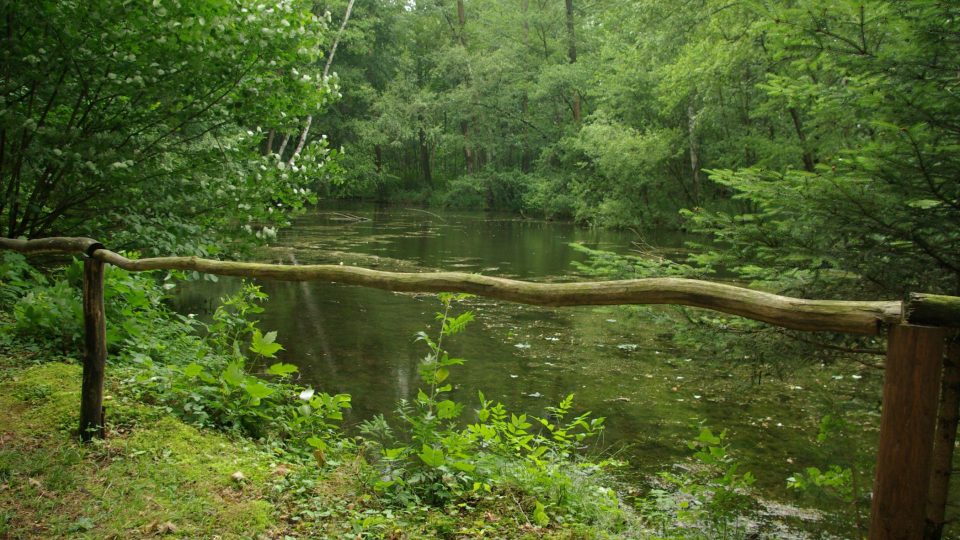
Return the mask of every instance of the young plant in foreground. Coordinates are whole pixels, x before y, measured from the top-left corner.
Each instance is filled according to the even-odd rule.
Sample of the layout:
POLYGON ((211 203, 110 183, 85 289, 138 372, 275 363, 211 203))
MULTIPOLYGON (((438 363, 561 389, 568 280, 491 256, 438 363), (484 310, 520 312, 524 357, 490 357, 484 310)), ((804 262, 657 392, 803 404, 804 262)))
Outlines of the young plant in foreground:
POLYGON ((397 433, 381 415, 363 423, 361 428, 373 450, 379 475, 372 485, 388 499, 402 506, 466 504, 495 504, 505 499, 515 501, 506 508, 509 513, 521 510, 517 518, 530 525, 543 526, 568 522, 599 524, 615 530, 622 526, 625 516, 615 492, 599 485, 596 476, 599 471, 615 464, 611 459, 595 463, 582 461, 575 456, 586 440, 602 432, 603 418, 589 419, 590 412, 570 418, 574 396, 568 395, 557 407, 548 407, 544 418, 509 412, 503 404, 487 400, 481 391, 477 422, 463 426, 458 421, 465 407, 448 396, 452 389, 449 379, 451 366, 463 365, 463 360, 451 357, 444 347, 445 339, 461 332, 474 317, 470 312, 451 316, 452 302, 464 299, 467 295, 441 294, 443 311, 437 314, 440 326, 436 341, 423 331, 416 338, 427 345, 428 352, 420 364, 419 374, 426 387, 419 390, 415 401, 401 403, 397 413, 405 428, 397 433))
POLYGON ((419 365, 418 372, 427 389, 420 389, 414 402, 402 401, 398 408, 398 415, 407 427, 408 441, 404 445, 397 441, 381 416, 377 422, 365 422, 361 430, 380 439, 382 475, 374 488, 388 493, 399 502, 406 504, 423 502, 434 505, 442 505, 469 492, 475 480, 476 469, 468 438, 456 428, 456 419, 462 414, 463 406, 447 397, 454 387, 448 382, 451 367, 464 364, 464 359, 451 357, 443 345, 444 339, 462 332, 473 318, 471 311, 451 317, 452 302, 464 300, 471 295, 443 293, 439 295, 444 310, 435 316, 439 323, 439 335, 435 342, 426 332, 419 332, 415 338, 428 346, 428 352, 419 365))
POLYGON ((342 410, 350 407, 350 396, 345 394, 332 395, 291 384, 288 379, 299 370, 296 365, 280 362, 271 363, 263 372, 268 378, 252 373, 246 364, 265 365, 276 358, 276 354, 283 349, 275 331, 263 333, 249 316, 263 310, 258 304, 268 297, 255 285, 245 283, 237 293, 224 299, 216 311, 206 341, 213 354, 206 357, 207 362, 193 362, 183 368, 182 375, 194 390, 187 394, 183 409, 193 413, 199 422, 210 421, 215 425, 236 430, 255 438, 270 438, 282 443, 287 449, 303 453, 312 447, 320 461, 324 462, 329 440, 339 436, 336 423, 343 419, 342 410), (251 359, 243 351, 253 354, 251 359))
MULTIPOLYGON (((245 283, 233 294, 223 299, 203 337, 195 335, 199 323, 188 317, 180 317, 177 332, 163 343, 155 343, 149 336, 162 333, 165 324, 149 325, 142 333, 146 338, 126 343, 119 356, 124 363, 117 368, 128 374, 125 378, 128 390, 136 399, 160 405, 192 424, 225 430, 253 438, 267 440, 285 452, 308 456, 313 452, 322 461, 326 461, 325 453, 331 441, 346 441, 339 436, 337 424, 343 417, 343 410, 350 407, 350 395, 341 394, 331 395, 291 383, 291 378, 299 370, 295 365, 276 361, 276 355, 284 348, 277 341, 277 332, 262 332, 252 316, 262 312, 260 304, 268 298, 257 286, 245 283)), ((169 312, 158 314, 159 319, 174 317, 169 312)), ((156 283, 140 285, 156 288, 156 283)))
POLYGON ((721 539, 744 538, 747 533, 745 517, 754 512, 757 503, 749 492, 755 480, 751 472, 739 473, 739 465, 730 453, 726 440, 726 430, 716 435, 709 428, 701 427, 698 437, 688 443, 688 448, 693 451, 694 465, 681 473, 663 472, 658 475, 667 489, 653 489, 639 505, 641 511, 665 538, 698 538, 721 539), (674 529, 678 523, 682 526, 680 532, 674 529))
MULTIPOLYGON (((857 481, 860 476, 860 467, 854 454, 852 458, 852 466, 846 467, 834 463, 822 470, 815 466, 808 467, 802 472, 796 472, 787 479, 787 487, 798 492, 810 494, 836 503, 831 517, 838 529, 847 531, 847 534, 859 537, 865 536, 867 531, 864 513, 869 511, 870 497, 869 487, 857 481)), ((840 439, 852 429, 848 422, 838 415, 827 414, 820 420, 816 443, 819 447, 832 439, 840 439)), ((850 455, 841 457, 850 459, 850 455)))

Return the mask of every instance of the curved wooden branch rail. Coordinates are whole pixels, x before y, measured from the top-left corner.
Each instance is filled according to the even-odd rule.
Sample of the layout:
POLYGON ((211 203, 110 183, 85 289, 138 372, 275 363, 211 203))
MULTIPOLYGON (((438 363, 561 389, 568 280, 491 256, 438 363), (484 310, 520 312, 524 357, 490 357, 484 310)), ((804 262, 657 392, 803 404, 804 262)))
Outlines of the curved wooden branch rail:
POLYGON ((795 299, 733 286, 689 279, 659 278, 613 281, 545 284, 456 272, 400 273, 337 265, 311 265, 297 266, 217 261, 191 257, 176 257, 145 259, 133 261, 107 250, 95 250, 93 257, 131 271, 166 269, 187 270, 226 276, 237 276, 288 281, 328 281, 401 292, 463 292, 532 305, 560 306, 631 304, 675 304, 712 309, 798 330, 820 330, 878 335, 880 322, 900 320, 901 302, 856 302, 795 299))
POLYGON ((27 254, 52 253, 85 254, 89 255, 88 250, 93 246, 104 247, 99 242, 91 238, 79 237, 50 237, 31 240, 0 238, 0 248, 16 251, 27 254))
POLYGON ((657 278, 616 281, 566 283, 535 283, 460 272, 400 273, 337 265, 315 265, 293 266, 212 260, 194 257, 167 257, 132 260, 107 249, 94 240, 86 238, 48 238, 39 240, 20 240, 0 239, 0 247, 27 253, 58 251, 70 253, 83 252, 96 259, 130 271, 169 270, 185 270, 212 274, 289 281, 328 281, 401 292, 464 292, 531 305, 560 306, 631 304, 673 304, 704 308, 741 316, 787 328, 808 331, 829 331, 877 335, 882 324, 901 322, 903 304, 898 301, 847 301, 798 299, 729 285, 689 279, 657 278))

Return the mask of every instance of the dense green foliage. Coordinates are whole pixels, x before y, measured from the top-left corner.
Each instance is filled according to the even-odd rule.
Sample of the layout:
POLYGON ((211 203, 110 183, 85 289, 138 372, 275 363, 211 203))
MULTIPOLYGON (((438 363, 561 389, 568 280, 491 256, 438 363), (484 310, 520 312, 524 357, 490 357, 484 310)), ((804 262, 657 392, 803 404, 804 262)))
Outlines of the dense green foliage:
POLYGON ((524 506, 532 508, 532 522, 543 527, 553 522, 601 523, 605 529, 620 530, 627 517, 615 492, 596 481, 602 470, 615 464, 608 460, 588 461, 576 458, 585 441, 602 432, 603 418, 590 419, 590 412, 569 419, 573 404, 573 395, 568 395, 557 407, 547 407, 547 417, 540 418, 508 412, 503 404, 486 400, 481 391, 475 421, 461 428, 464 405, 449 398, 451 367, 463 364, 463 359, 451 358, 443 341, 461 332, 474 317, 470 311, 455 315, 451 313, 452 303, 469 295, 440 294, 445 311, 436 314, 441 326, 436 341, 423 331, 417 336, 430 349, 419 366, 420 377, 427 388, 418 390, 417 400, 400 402, 397 415, 405 426, 400 435, 380 416, 363 424, 363 431, 371 437, 371 448, 376 450, 380 476, 373 486, 401 505, 420 504, 447 504, 465 499, 498 497, 501 493, 516 491, 525 500, 524 506))
POLYGON ((317 66, 326 34, 325 20, 313 14, 311 1, 291 0, 267 5, 237 0, 122 2, 117 0, 24 2, 0 1, 0 104, 0 232, 9 237, 63 234, 110 237, 114 246, 138 246, 160 253, 217 251, 215 240, 268 234, 285 221, 284 210, 299 207, 311 200, 313 184, 324 177, 323 165, 328 151, 322 142, 309 146, 298 162, 286 163, 262 154, 259 147, 268 127, 291 123, 326 106, 337 91, 322 79, 317 66))
POLYGON ((322 118, 333 139, 345 147, 348 181, 332 193, 401 200, 412 197, 451 205, 509 209, 617 226, 680 224, 712 236, 727 253, 704 256, 698 261, 706 267, 739 271, 747 278, 804 294, 835 290, 891 293, 920 288, 951 292, 958 291, 960 208, 956 79, 959 34, 957 6, 943 2, 713 2, 517 2, 461 0, 403 5, 387 1, 360 2, 354 21, 369 31, 355 30, 340 61, 345 97, 322 118))
MULTIPOLYGON (((164 304, 165 292, 150 276, 110 267, 105 276, 105 302, 112 356, 130 387, 130 395, 140 401, 159 405, 197 426, 216 428, 251 437, 273 440, 287 451, 309 453, 311 446, 322 447, 351 401, 348 395, 331 395, 289 383, 289 377, 299 369, 293 365, 275 361, 275 353, 281 349, 274 332, 263 333, 251 317, 263 310, 257 305, 267 297, 251 284, 224 300, 208 326, 173 312, 164 304)), ((3 283, 23 283, 24 277, 35 281, 7 303, 18 335, 46 345, 56 344, 65 356, 75 356, 82 343, 81 302, 79 291, 81 264, 76 261, 61 274, 47 277, 28 266, 21 256, 7 253, 0 268, 3 283)))
POLYGON ((270 6, 240 1, 125 3, 116 0, 51 2, 3 2, 3 113, 0 125, 0 221, 5 235, 90 234, 159 252, 218 251, 214 239, 271 236, 293 210, 320 194, 439 202, 450 206, 499 208, 617 226, 681 225, 712 235, 725 250, 706 255, 697 262, 801 294, 832 289, 877 294, 918 288, 956 293, 960 279, 960 254, 955 74, 958 61, 957 7, 944 2, 713 2, 544 2, 358 0, 346 22, 347 2, 286 1, 270 6))
MULTIPOLYGON (((422 526, 437 512, 487 516, 467 526, 440 522, 427 527, 479 536, 505 518, 521 525, 520 533, 642 536, 654 533, 664 538, 739 537, 748 532, 746 525, 757 504, 751 489, 752 474, 740 472, 723 434, 715 435, 705 427, 690 444, 694 466, 662 473, 656 487, 631 501, 615 477, 620 462, 597 452, 590 442, 603 432, 604 419, 575 413, 572 394, 540 416, 511 411, 480 393, 476 404, 452 398, 455 369, 465 360, 449 356, 448 341, 467 328, 474 317, 470 311, 456 314, 454 303, 469 295, 442 294, 436 336, 423 331, 416 336, 427 348, 418 370, 423 385, 414 400, 400 402, 392 421, 378 415, 359 424, 362 437, 350 437, 337 427, 350 403, 350 395, 325 393, 290 380, 298 368, 275 359, 283 349, 276 332, 263 332, 255 319, 267 297, 255 286, 247 284, 222 301, 207 324, 172 312, 163 304, 164 288, 148 276, 111 268, 106 274, 114 399, 108 427, 114 434, 155 437, 154 423, 180 436, 197 437, 163 419, 167 414, 199 428, 218 430, 239 438, 258 441, 256 448, 284 473, 267 484, 275 493, 264 500, 285 507, 299 531, 319 533, 351 522, 353 530, 375 535, 422 526), (363 500, 362 507, 341 509, 326 499, 325 477, 348 474, 363 500), (337 511, 342 522, 326 520, 337 511), (401 529, 390 529, 401 515, 401 529)), ((2 301, 4 323, 0 325, 0 352, 15 347, 59 352, 69 362, 81 345, 79 326, 78 263, 49 276, 36 271, 19 255, 7 253, 0 268, 0 280, 8 294, 2 301), (62 302, 62 309, 47 309, 56 297, 62 302)), ((794 488, 808 490, 808 484, 838 490, 849 499, 849 473, 835 467, 823 473, 810 469, 790 479, 794 488)), ((42 402, 51 394, 48 387, 20 390, 22 400, 42 402)), ((60 408, 76 403, 76 389, 62 394, 72 399, 60 408)))

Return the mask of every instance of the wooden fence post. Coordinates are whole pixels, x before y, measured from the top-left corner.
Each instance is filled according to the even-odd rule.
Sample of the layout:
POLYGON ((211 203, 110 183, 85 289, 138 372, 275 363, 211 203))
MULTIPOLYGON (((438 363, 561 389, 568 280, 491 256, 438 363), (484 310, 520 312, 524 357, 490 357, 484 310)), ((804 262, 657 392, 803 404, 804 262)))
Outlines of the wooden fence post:
POLYGON ((929 488, 936 421, 946 330, 939 328, 903 324, 890 327, 884 383, 879 448, 873 493, 869 539, 874 540, 915 540, 923 537, 929 488))
POLYGON ((943 375, 940 399, 930 485, 930 492, 927 509, 925 540, 940 540, 942 536, 949 491, 949 485, 953 467, 953 457, 956 441, 958 422, 960 415, 960 337, 955 332, 947 348, 947 353, 943 362, 943 375))
POLYGON ((84 337, 83 373, 81 393, 80 422, 80 436, 83 441, 104 437, 104 422, 103 393, 106 353, 106 337, 104 305, 104 263, 95 259, 89 258, 84 260, 83 285, 84 337))

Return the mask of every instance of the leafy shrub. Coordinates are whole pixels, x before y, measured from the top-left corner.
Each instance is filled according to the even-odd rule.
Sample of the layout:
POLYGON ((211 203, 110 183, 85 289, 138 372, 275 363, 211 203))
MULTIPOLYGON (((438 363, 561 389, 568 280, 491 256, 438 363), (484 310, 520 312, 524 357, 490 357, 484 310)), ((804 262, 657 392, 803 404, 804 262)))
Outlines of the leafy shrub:
POLYGON ((38 284, 45 285, 46 279, 43 274, 32 267, 23 255, 10 251, 4 251, 0 256, 0 305, 7 306, 26 294, 29 289, 38 284))
POLYGON ((703 272, 688 265, 668 259, 651 252, 634 255, 623 255, 608 251, 592 249, 578 243, 570 243, 569 246, 576 252, 583 254, 588 257, 588 262, 584 263, 574 261, 573 265, 576 270, 585 274, 606 279, 632 279, 656 277, 701 277, 703 272))
POLYGON ((517 493, 525 520, 539 526, 563 522, 600 523, 617 528, 626 518, 615 491, 599 486, 598 473, 616 463, 612 461, 588 462, 578 455, 586 440, 599 434, 603 428, 603 418, 590 419, 590 412, 570 418, 574 398, 570 394, 557 407, 548 407, 544 418, 509 412, 503 404, 487 400, 481 392, 476 422, 463 426, 459 420, 465 406, 449 398, 451 368, 464 363, 463 359, 450 357, 443 344, 445 339, 464 330, 473 317, 472 312, 451 315, 452 302, 464 299, 469 295, 440 294, 443 310, 436 315, 441 325, 436 341, 423 331, 416 338, 427 345, 429 351, 419 366, 419 375, 426 387, 419 390, 416 400, 401 402, 397 412, 403 429, 393 429, 382 416, 363 422, 360 430, 365 434, 377 475, 372 486, 394 504, 405 506, 424 504, 444 506, 463 501, 483 501, 517 493))
MULTIPOLYGON (((83 311, 81 294, 83 262, 75 259, 70 265, 47 276, 34 269, 21 256, 7 257, 1 269, 4 285, 10 285, 5 294, 12 304, 16 332, 23 336, 60 345, 66 353, 77 353, 82 343, 83 311)), ((107 342, 114 350, 133 345, 142 348, 151 345, 159 346, 173 335, 189 333, 190 324, 167 309, 163 304, 164 292, 150 275, 132 273, 107 264, 104 279, 104 305, 107 324, 107 342)))
POLYGON ((523 208, 527 211, 539 214, 547 218, 557 218, 561 219, 572 218, 575 214, 578 203, 576 195, 572 192, 570 184, 565 176, 557 174, 558 175, 531 175, 528 182, 529 186, 523 197, 523 208))
POLYGON ((36 288, 27 292, 15 303, 13 311, 16 331, 22 335, 41 340, 47 340, 56 344, 66 352, 76 348, 82 339, 82 304, 78 290, 65 281, 58 281, 49 286, 36 288))
MULTIPOLYGON (((159 284, 152 276, 106 266, 104 288, 109 358, 131 398, 156 404, 196 425, 217 428, 252 437, 276 441, 282 449, 305 455, 316 453, 323 461, 331 440, 341 444, 336 424, 342 417, 342 411, 350 406, 350 396, 343 394, 331 395, 288 382, 298 367, 280 362, 269 363, 283 347, 276 341, 277 332, 262 332, 252 317, 261 312, 266 296, 256 285, 244 284, 235 294, 223 299, 209 326, 175 313, 164 304, 165 291, 172 283, 159 284), (256 374, 248 365, 263 366, 262 373, 256 374)), ((14 331, 22 336, 62 347, 65 352, 78 352, 83 339, 81 289, 82 263, 77 261, 48 278, 32 268, 21 256, 5 257, 0 272, 5 284, 12 283, 9 296, 13 298, 14 331)))
POLYGON ((138 367, 130 371, 130 387, 138 397, 161 404, 190 422, 201 426, 218 428, 254 438, 270 440, 286 451, 303 455, 313 452, 324 462, 330 441, 341 443, 336 425, 343 417, 342 410, 350 407, 350 396, 345 394, 332 395, 290 383, 289 378, 299 370, 295 365, 281 362, 272 362, 256 375, 248 365, 266 365, 284 348, 277 341, 277 332, 262 332, 251 317, 263 311, 260 304, 268 298, 257 286, 245 282, 235 294, 222 299, 203 338, 190 335, 176 353, 161 363, 141 351, 131 359, 138 367))
POLYGON ((755 480, 751 472, 739 473, 739 465, 729 451, 725 431, 715 435, 709 428, 701 427, 698 437, 688 443, 688 447, 693 453, 694 464, 680 472, 663 472, 658 475, 666 489, 653 489, 639 504, 642 513, 669 538, 741 538, 747 534, 747 522, 744 518, 755 512, 757 503, 749 491, 755 480), (677 525, 685 532, 680 536, 672 536, 678 531, 677 525))
POLYGON ((484 172, 456 178, 450 182, 444 195, 442 201, 443 206, 450 208, 500 210, 517 212, 523 209, 523 199, 528 187, 526 175, 517 171, 495 172, 484 172))
POLYGON ((821 418, 815 444, 818 448, 831 441, 833 446, 839 446, 841 450, 823 448, 831 457, 831 464, 823 468, 808 466, 801 472, 796 472, 787 478, 787 488, 823 501, 828 501, 835 511, 827 514, 827 519, 839 530, 852 537, 862 537, 866 535, 871 495, 869 482, 857 481, 864 476, 863 469, 869 470, 868 458, 858 454, 855 447, 851 447, 845 437, 853 428, 840 411, 835 414, 827 414, 821 418), (836 464, 833 460, 849 462, 849 466, 836 464))

